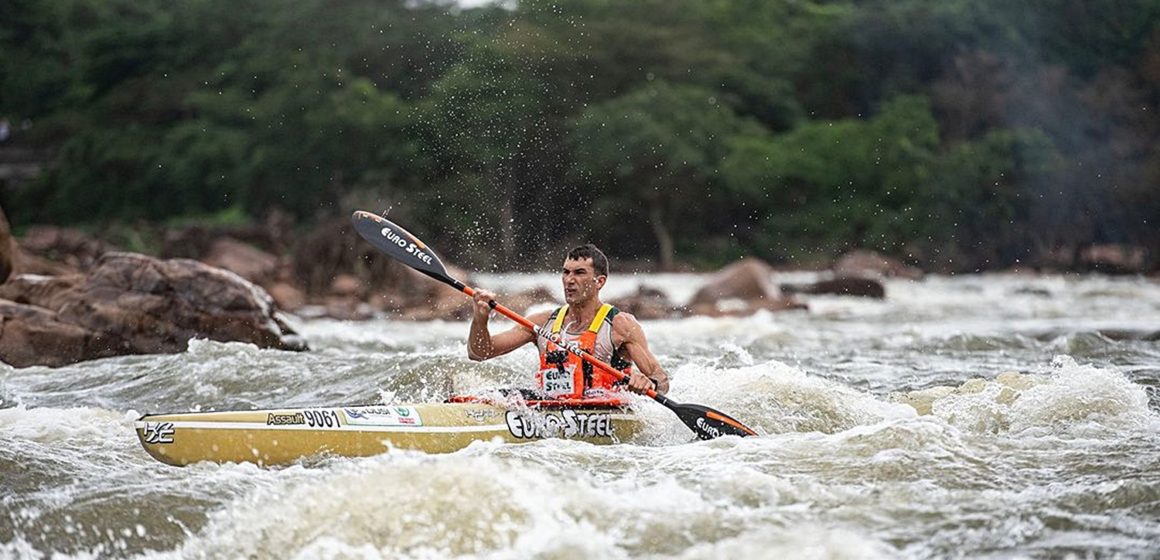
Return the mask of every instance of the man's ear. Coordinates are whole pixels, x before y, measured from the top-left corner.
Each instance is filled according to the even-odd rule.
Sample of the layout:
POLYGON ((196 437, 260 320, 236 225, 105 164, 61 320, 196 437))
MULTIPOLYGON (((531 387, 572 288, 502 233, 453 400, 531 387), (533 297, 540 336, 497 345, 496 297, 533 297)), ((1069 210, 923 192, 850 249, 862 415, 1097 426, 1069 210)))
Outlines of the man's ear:
POLYGON ((598 289, 603 287, 606 283, 607 277, 606 275, 601 275, 596 277, 596 281, 598 289))

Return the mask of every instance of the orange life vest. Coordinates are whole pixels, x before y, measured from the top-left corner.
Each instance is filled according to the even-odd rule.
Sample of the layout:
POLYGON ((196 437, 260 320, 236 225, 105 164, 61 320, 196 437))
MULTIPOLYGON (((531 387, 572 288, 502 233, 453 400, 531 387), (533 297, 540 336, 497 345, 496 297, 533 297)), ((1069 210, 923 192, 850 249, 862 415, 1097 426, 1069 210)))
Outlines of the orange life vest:
MULTIPOLYGON (((584 398, 587 393, 618 390, 621 384, 616 377, 602 369, 594 367, 550 340, 545 340, 540 357, 540 367, 536 377, 537 384, 544 393, 555 398, 584 398)), ((607 329, 606 335, 611 340, 612 319, 620 311, 609 304, 603 304, 586 331, 577 336, 562 332, 563 323, 568 309, 567 305, 556 310, 548 319, 551 324, 550 332, 568 341, 576 341, 581 348, 627 375, 631 373, 631 364, 621 358, 616 350, 612 350, 611 355, 603 356, 596 353, 598 335, 607 329)))

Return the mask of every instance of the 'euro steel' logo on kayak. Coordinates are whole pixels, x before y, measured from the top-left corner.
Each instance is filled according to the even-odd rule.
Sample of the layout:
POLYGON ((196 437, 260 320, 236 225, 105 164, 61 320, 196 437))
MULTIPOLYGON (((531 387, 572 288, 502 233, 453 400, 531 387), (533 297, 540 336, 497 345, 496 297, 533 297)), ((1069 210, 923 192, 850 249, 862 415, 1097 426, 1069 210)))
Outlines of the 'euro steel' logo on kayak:
POLYGON ((559 412, 555 411, 539 413, 516 411, 507 411, 505 419, 510 432, 514 437, 522 439, 539 439, 557 437, 571 438, 584 437, 614 437, 611 413, 582 413, 566 409, 559 412))

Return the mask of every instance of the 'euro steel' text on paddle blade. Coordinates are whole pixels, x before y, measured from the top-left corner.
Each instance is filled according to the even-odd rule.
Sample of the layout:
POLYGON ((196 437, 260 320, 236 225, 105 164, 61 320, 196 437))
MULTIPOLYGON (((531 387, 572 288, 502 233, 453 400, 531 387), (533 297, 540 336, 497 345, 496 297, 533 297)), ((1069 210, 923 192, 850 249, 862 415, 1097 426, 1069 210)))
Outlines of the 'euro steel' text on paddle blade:
POLYGON ((448 276, 445 267, 436 253, 420 240, 405 229, 378 215, 363 211, 356 211, 352 217, 352 222, 357 233, 382 252, 403 263, 440 281, 451 284, 462 290, 462 283, 448 276))

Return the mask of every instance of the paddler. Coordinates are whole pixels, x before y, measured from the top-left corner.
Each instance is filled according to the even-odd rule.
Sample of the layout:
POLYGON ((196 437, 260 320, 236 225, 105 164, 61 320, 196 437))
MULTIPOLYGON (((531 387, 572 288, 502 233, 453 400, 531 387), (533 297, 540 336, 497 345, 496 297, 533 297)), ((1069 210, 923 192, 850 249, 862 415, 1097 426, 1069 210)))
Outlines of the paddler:
POLYGON ((488 290, 475 290, 473 314, 468 343, 469 359, 480 361, 506 354, 528 343, 536 343, 540 354, 540 362, 536 377, 539 390, 552 398, 591 398, 624 388, 640 393, 653 389, 662 394, 669 390, 669 378, 650 350, 642 327, 635 317, 601 301, 599 293, 608 279, 608 260, 602 251, 591 243, 569 250, 562 266, 562 277, 565 305, 552 311, 529 315, 529 320, 591 352, 595 357, 628 375, 626 384, 610 374, 585 363, 581 359, 522 326, 492 335, 487 327, 492 310, 488 303, 497 296, 488 290))

